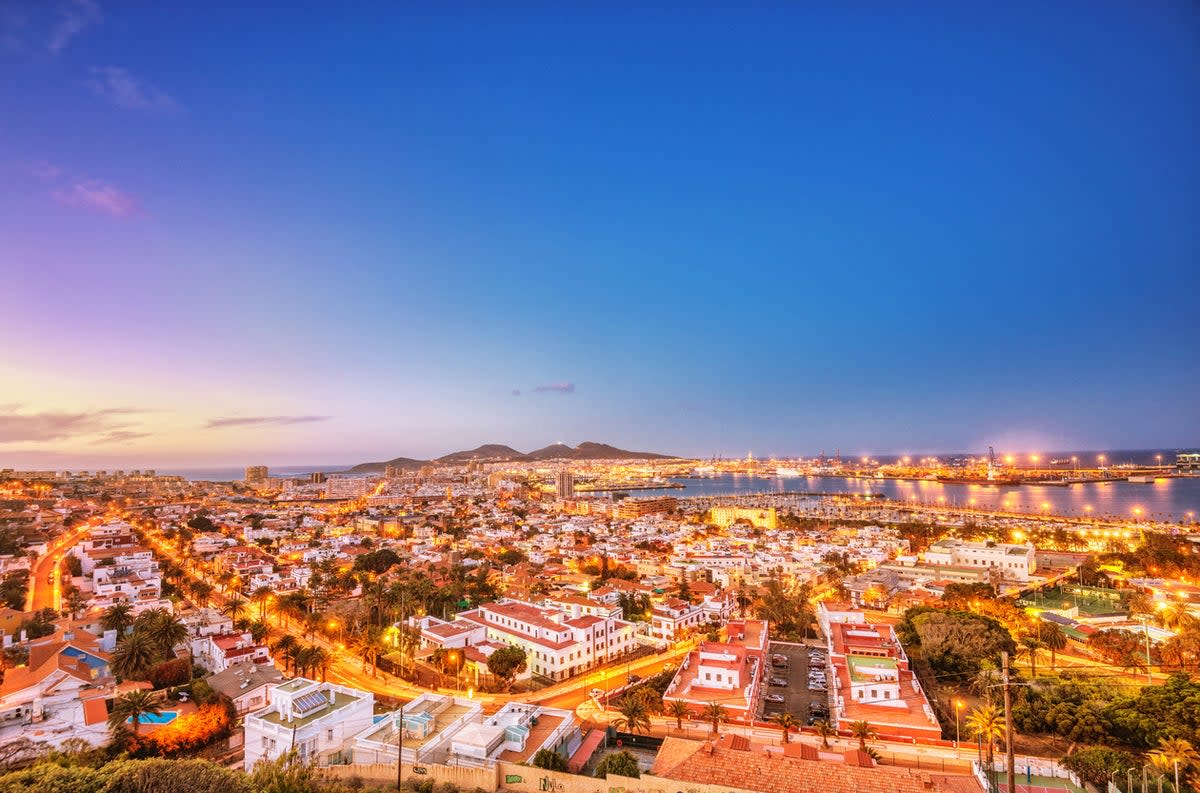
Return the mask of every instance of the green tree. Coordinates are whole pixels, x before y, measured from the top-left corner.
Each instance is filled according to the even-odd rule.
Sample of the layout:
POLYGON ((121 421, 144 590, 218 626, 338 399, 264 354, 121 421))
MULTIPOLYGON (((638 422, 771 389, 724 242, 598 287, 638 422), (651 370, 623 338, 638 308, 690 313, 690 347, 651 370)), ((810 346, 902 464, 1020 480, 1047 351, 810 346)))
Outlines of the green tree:
POLYGON ((489 671, 503 682, 505 690, 510 689, 516 677, 527 669, 527 656, 525 650, 518 647, 509 646, 496 649, 488 658, 487 665, 489 671))
POLYGON ((1025 634, 1020 637, 1019 641, 1020 651, 1029 659, 1031 670, 1031 678, 1037 679, 1036 661, 1037 657, 1037 652, 1045 646, 1043 641, 1034 634, 1025 634))
POLYGON ((1062 758, 1061 762, 1064 767, 1078 775, 1082 779, 1101 789, 1110 781, 1116 781, 1116 777, 1125 774, 1127 770, 1138 766, 1137 760, 1129 753, 1101 746, 1081 749, 1062 758))
POLYGON ((1005 718, 995 706, 989 704, 976 709, 968 716, 966 723, 969 730, 987 745, 987 768, 993 768, 995 744, 1005 736, 1005 718))
POLYGON ((608 755, 596 765, 594 776, 598 778, 606 778, 610 774, 632 778, 640 778, 640 771, 635 757, 629 751, 622 751, 608 755))
POLYGON ((682 721, 686 718, 691 719, 691 711, 687 704, 679 700, 674 700, 665 701, 664 711, 664 715, 670 718, 674 718, 677 723, 677 729, 682 730, 682 721))
POLYGON ((115 700, 108 718, 109 726, 115 728, 128 722, 132 723, 132 732, 136 735, 143 717, 159 714, 161 710, 159 697, 150 691, 136 690, 125 694, 115 700))
POLYGON ((617 729, 635 733, 644 732, 649 733, 651 726, 651 721, 649 712, 643 699, 634 695, 626 695, 618 704, 619 716, 612 721, 617 729))
POLYGON ((1068 637, 1059 624, 1053 622, 1039 621, 1037 635, 1050 652, 1051 658, 1051 669, 1054 670, 1056 666, 1056 653, 1065 649, 1068 643, 1068 637))
POLYGON ((120 678, 126 680, 142 680, 151 666, 159 660, 160 654, 155 642, 145 633, 135 632, 125 636, 117 645, 112 655, 111 666, 113 672, 120 678))
POLYGON ((568 771, 568 764, 565 758, 557 752, 550 749, 542 748, 536 753, 531 761, 531 765, 535 767, 547 770, 564 772, 568 771))
POLYGON ((132 607, 129 603, 115 603, 103 611, 100 618, 100 626, 105 630, 115 630, 119 636, 123 636, 133 624, 132 607))
POLYGON ((860 720, 851 722, 849 726, 851 737, 859 740, 860 750, 867 751, 867 741, 875 739, 877 735, 875 731, 867 721, 860 720))
POLYGON ((728 715, 726 709, 718 703, 714 701, 706 704, 701 713, 702 720, 708 722, 712 725, 712 734, 718 734, 720 723, 728 720, 728 715))
POLYGON ((781 729, 783 743, 790 743, 790 731, 799 726, 799 723, 791 713, 781 712, 774 715, 769 719, 781 729))
POLYGON ((823 749, 830 749, 829 737, 836 736, 837 732, 827 720, 823 719, 818 719, 812 725, 816 733, 822 740, 823 749))

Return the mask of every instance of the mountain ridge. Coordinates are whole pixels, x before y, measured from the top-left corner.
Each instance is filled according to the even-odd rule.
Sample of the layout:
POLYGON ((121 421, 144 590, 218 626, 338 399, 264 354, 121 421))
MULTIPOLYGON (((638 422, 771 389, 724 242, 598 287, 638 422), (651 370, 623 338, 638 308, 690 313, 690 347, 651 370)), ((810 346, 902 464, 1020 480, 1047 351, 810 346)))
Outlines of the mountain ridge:
POLYGON ((585 441, 574 447, 560 443, 553 444, 525 453, 505 444, 487 443, 473 449, 457 451, 429 460, 399 457, 386 461, 364 462, 347 469, 344 473, 381 473, 389 466, 395 466, 403 470, 416 470, 426 465, 451 465, 472 462, 534 462, 557 459, 584 460, 629 459, 676 459, 673 455, 650 452, 626 450, 607 444, 590 441, 585 441))

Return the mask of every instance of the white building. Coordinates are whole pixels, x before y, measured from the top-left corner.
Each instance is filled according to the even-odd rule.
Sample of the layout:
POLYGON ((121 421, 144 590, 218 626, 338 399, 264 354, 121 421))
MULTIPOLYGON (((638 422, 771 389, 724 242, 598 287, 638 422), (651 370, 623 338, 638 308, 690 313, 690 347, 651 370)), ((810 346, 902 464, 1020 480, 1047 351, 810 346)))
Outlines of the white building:
POLYGON ((1023 545, 998 543, 992 541, 972 542, 949 538, 934 542, 923 556, 925 563, 933 565, 954 566, 988 570, 1001 578, 1023 582, 1027 581, 1036 570, 1036 550, 1031 542, 1023 545))
POLYGON ((372 693, 330 683, 322 683, 304 678, 296 678, 270 690, 268 706, 245 716, 245 768, 250 769, 262 759, 275 759, 294 749, 301 761, 325 761, 350 749, 350 739, 371 725, 373 720, 374 698, 372 693))

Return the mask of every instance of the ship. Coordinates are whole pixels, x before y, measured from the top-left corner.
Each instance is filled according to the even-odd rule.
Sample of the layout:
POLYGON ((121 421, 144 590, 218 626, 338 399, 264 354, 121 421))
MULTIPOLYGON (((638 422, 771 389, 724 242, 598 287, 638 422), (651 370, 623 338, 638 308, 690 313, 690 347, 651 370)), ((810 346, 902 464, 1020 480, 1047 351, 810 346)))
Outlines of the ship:
POLYGON ((1012 487, 1019 486, 1023 483, 1019 478, 1010 476, 996 476, 991 478, 975 476, 956 476, 942 475, 936 477, 936 481, 945 484, 976 485, 998 487, 1012 487))
POLYGON ((776 467, 776 475, 780 477, 799 477, 802 475, 799 469, 791 467, 776 467))

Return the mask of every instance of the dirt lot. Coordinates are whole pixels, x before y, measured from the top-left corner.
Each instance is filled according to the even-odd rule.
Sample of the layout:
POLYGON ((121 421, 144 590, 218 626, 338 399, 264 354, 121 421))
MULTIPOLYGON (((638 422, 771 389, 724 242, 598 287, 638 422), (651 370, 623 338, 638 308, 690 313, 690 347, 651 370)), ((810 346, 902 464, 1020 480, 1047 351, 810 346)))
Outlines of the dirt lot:
POLYGON ((781 704, 764 701, 763 717, 768 719, 776 713, 789 712, 801 723, 806 723, 810 715, 810 706, 815 703, 828 703, 828 692, 812 691, 808 689, 808 675, 810 654, 814 652, 814 648, 789 643, 773 642, 769 646, 768 663, 768 679, 774 677, 786 679, 788 685, 784 687, 765 685, 762 694, 782 694, 785 698, 785 703, 781 704), (789 660, 787 666, 773 666, 770 656, 775 654, 785 655, 789 660))

